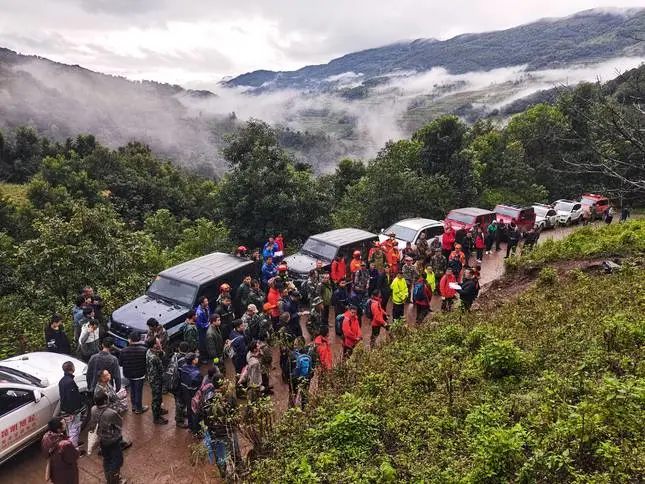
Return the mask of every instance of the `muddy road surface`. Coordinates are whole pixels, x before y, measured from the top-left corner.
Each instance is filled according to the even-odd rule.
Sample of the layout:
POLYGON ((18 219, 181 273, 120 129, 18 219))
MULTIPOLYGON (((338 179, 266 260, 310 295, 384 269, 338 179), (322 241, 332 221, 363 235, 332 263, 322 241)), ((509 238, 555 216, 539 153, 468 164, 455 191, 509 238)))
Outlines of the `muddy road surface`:
MULTIPOLYGON (((167 483, 190 484, 217 482, 215 469, 210 466, 204 468, 192 467, 189 462, 189 446, 194 440, 186 429, 177 428, 174 423, 174 400, 172 395, 166 394, 163 398, 163 406, 170 412, 166 416, 170 422, 166 425, 153 425, 151 411, 141 415, 127 414, 124 419, 124 435, 133 441, 133 445, 125 451, 122 475, 130 483, 142 484, 147 483, 163 484, 167 483)), ((39 444, 34 444, 14 458, 0 467, 0 482, 4 484, 26 484, 43 482, 46 462, 39 452, 39 444)), ((282 414, 288 406, 289 402, 287 385, 283 384, 280 374, 279 353, 276 349, 274 356, 274 367, 271 374, 271 383, 274 387, 274 394, 272 398, 277 415, 282 414)), ((80 457, 79 462, 80 484, 96 484, 104 482, 101 458, 96 455, 80 457)), ((504 271, 504 258, 506 247, 502 244, 501 250, 485 256, 482 264, 481 283, 483 285, 501 277, 504 271)), ((573 228, 560 228, 553 230, 543 231, 539 242, 550 239, 560 239, 572 232, 573 228)), ((330 321, 330 333, 335 361, 340 361, 342 356, 341 339, 335 336, 333 329, 333 321, 330 321)), ((364 341, 369 342, 371 331, 369 323, 365 318, 362 325, 364 341)), ((409 321, 415 322, 415 310, 408 307, 405 311, 409 321)), ((152 399, 147 385, 144 390, 144 404, 149 404, 152 399)), ((434 297, 432 303, 433 310, 439 310, 440 302, 439 297, 434 297)), ((233 377, 233 369, 229 364, 227 371, 229 377, 233 377)), ((86 441, 86 428, 82 435, 82 440, 86 441)), ((303 318, 303 333, 307 335, 303 318)), ((383 343, 379 338, 377 345, 383 343)), ((313 381, 312 389, 316 386, 313 381)))

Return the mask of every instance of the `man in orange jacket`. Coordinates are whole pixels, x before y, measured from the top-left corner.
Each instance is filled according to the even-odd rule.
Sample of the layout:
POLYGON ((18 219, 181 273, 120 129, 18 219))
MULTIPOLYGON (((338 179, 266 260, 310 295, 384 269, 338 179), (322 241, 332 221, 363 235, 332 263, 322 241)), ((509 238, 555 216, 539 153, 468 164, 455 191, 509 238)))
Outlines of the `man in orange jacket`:
POLYGON ((341 281, 345 279, 347 274, 346 267, 345 259, 341 255, 337 255, 334 259, 331 265, 331 278, 336 287, 339 285, 341 281))
POLYGON ((371 294, 370 305, 372 316, 372 331, 370 341, 370 348, 374 348, 376 340, 381 331, 381 328, 387 328, 387 315, 381 304, 381 293, 379 289, 375 289, 371 294))
POLYGON ((320 333, 314 340, 315 347, 322 367, 325 370, 331 370, 333 363, 333 359, 331 346, 328 339, 329 327, 327 326, 321 326, 320 333))
POLYGON ((352 276, 353 276, 355 272, 361 268, 361 252, 357 250, 353 252, 353 257, 350 263, 350 272, 352 276))
POLYGON ((345 312, 342 326, 343 334, 343 356, 348 359, 351 355, 355 346, 362 340, 362 336, 360 324, 357 315, 357 307, 352 305, 348 307, 347 311, 345 312))

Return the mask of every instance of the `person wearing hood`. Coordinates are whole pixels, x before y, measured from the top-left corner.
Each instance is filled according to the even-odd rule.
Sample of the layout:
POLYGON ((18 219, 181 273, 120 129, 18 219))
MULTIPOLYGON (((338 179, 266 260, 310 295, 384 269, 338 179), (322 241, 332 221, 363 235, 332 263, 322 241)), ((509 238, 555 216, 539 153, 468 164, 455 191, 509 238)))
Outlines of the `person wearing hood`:
POLYGON ((77 462, 81 454, 68 437, 66 431, 65 421, 59 417, 55 417, 48 422, 47 431, 41 441, 41 453, 48 461, 49 473, 49 477, 48 481, 54 484, 79 484, 79 474, 77 462))

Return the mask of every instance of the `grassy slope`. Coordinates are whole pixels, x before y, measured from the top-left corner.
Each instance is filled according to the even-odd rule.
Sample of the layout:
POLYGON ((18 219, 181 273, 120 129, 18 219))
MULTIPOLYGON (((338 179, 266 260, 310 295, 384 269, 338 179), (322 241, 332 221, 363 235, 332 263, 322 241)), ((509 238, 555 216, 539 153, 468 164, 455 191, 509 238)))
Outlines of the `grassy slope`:
POLYGON ((414 332, 374 352, 360 351, 347 367, 337 368, 333 386, 320 393, 308 414, 293 413, 284 418, 268 457, 255 463, 253 481, 290 482, 574 482, 634 482, 645 479, 645 362, 645 271, 641 266, 612 275, 595 275, 574 271, 563 277, 547 270, 529 290, 494 313, 452 314, 438 318, 435 325, 414 332))
POLYGON ((10 200, 17 204, 21 204, 25 202, 27 198, 27 194, 26 185, 5 183, 0 183, 0 195, 4 195, 10 200))

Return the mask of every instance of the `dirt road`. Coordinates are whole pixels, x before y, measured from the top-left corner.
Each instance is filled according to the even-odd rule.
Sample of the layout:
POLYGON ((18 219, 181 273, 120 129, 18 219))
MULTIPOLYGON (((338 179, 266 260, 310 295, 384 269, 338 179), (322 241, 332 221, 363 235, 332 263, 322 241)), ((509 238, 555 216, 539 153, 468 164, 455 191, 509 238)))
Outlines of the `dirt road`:
MULTIPOLYGON (((139 484, 154 482, 155 484, 176 483, 201 483, 214 482, 211 469, 206 470, 192 467, 189 463, 189 444, 193 441, 187 430, 174 427, 174 401, 172 395, 165 395, 163 400, 165 408, 169 409, 169 424, 164 426, 153 425, 151 411, 141 415, 128 414, 125 418, 124 434, 133 441, 133 446, 125 452, 125 462, 122 475, 130 482, 139 484)), ((33 445, 0 468, 0 481, 4 484, 43 483, 45 460, 39 455, 39 445, 33 445)), ((92 484, 104 482, 101 457, 94 455, 79 460, 80 480, 82 484, 92 484)), ((504 270, 503 259, 506 247, 502 245, 502 251, 485 256, 482 266, 481 284, 483 285, 500 277, 504 270)), ((279 416, 288 406, 288 389, 280 379, 279 357, 277 353, 274 357, 274 369, 271 376, 271 381, 275 388, 274 405, 279 416)), ((542 234, 540 241, 562 238, 571 232, 572 228, 561 228, 547 231, 542 234)), ((334 360, 339 361, 342 354, 341 340, 334 335, 332 329, 330 338, 333 344, 334 360)), ((368 322, 364 321, 362 326, 364 341, 370 341, 370 328, 368 322)), ((150 389, 146 386, 144 393, 144 403, 150 403, 150 389)), ((434 297, 432 309, 437 310, 440 303, 439 298, 434 297)), ((414 310, 408 310, 408 318, 414 321, 414 310)), ((306 334, 303 320, 303 332, 306 334)), ((229 367, 229 376, 233 371, 229 367)))

